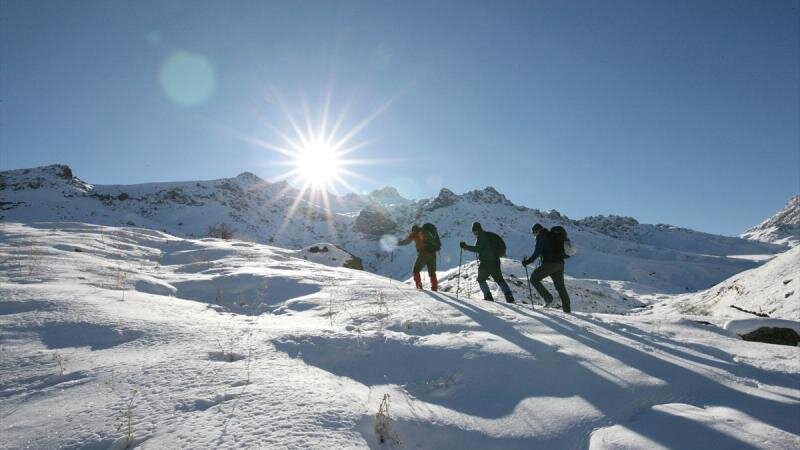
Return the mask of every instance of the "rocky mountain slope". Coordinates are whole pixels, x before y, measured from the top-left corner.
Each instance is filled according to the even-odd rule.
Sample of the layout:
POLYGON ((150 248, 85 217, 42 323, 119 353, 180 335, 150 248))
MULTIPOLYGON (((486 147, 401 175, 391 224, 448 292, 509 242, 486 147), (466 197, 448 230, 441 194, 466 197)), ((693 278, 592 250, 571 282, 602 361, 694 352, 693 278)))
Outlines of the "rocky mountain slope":
POLYGON ((360 258, 366 270, 402 279, 408 277, 415 253, 412 247, 396 247, 397 237, 403 237, 414 223, 434 222, 438 227, 444 245, 439 257, 439 269, 447 270, 474 257, 459 252, 458 241, 474 241, 469 225, 475 220, 504 237, 508 246, 508 257, 518 260, 532 252, 531 224, 564 225, 580 252, 568 261, 568 273, 574 277, 624 281, 671 293, 692 291, 709 287, 743 270, 755 267, 759 263, 727 256, 773 254, 785 250, 785 246, 714 235, 663 225, 643 225, 630 218, 597 217, 574 221, 555 211, 545 212, 515 204, 491 187, 458 195, 444 188, 435 198, 413 201, 402 198, 393 188, 385 188, 366 195, 329 196, 327 203, 319 195, 300 195, 286 183, 269 183, 248 172, 230 179, 129 185, 92 185, 74 176, 69 166, 55 166, 0 172, 0 218, 7 222, 73 221, 116 226, 130 226, 161 230, 183 237, 206 237, 210 227, 227 224, 237 238, 289 248, 300 249, 319 242, 329 242, 360 258))
POLYGON ((800 244, 800 195, 796 195, 789 200, 784 208, 776 214, 755 227, 749 229, 739 236, 743 238, 772 243, 793 246, 800 244))

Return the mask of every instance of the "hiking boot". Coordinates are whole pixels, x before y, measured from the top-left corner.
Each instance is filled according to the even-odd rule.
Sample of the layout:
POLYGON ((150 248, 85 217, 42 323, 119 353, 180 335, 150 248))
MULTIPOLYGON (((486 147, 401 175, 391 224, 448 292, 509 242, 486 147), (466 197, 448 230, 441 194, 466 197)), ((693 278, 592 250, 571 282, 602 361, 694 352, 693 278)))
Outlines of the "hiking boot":
POLYGON ((515 303, 515 299, 514 299, 512 294, 510 292, 509 294, 505 294, 505 298, 507 303, 515 303))
POLYGON ((490 301, 493 302, 494 300, 492 296, 493 295, 487 295, 489 296, 484 296, 484 300, 486 301, 490 301))

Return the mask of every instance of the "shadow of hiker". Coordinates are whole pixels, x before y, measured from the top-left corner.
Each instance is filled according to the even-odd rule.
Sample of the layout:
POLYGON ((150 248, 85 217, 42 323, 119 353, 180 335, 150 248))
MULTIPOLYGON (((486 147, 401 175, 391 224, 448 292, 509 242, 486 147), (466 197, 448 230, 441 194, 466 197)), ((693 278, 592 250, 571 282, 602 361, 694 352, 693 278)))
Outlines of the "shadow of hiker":
MULTIPOLYGON (((743 392, 726 386, 721 382, 670 361, 657 357, 650 353, 595 334, 592 339, 585 338, 586 330, 562 317, 552 315, 536 318, 541 322, 581 343, 621 362, 667 382, 674 393, 670 398, 652 404, 674 402, 700 402, 699 407, 710 406, 722 406, 741 411, 770 425, 790 433, 796 434, 800 433, 800 402, 788 400, 779 401, 743 392)), ((754 370, 748 377, 771 375, 768 371, 754 370)), ((683 358, 684 352, 675 350, 669 353, 676 358, 683 358)), ((793 388, 800 388, 800 378, 793 388)), ((688 365, 692 364, 692 359, 685 359, 688 365)), ((593 321, 577 318, 592 323, 593 321)), ((654 346, 651 342, 645 345, 654 346)))
MULTIPOLYGON (((458 304, 462 302, 444 294, 426 292, 429 296, 461 311, 489 331, 507 339, 540 359, 540 362, 554 364, 557 380, 558 385, 545 389, 546 395, 561 396, 578 395, 600 410, 607 418, 581 427, 588 433, 593 428, 613 423, 623 423, 656 404, 700 402, 699 406, 723 406, 742 411, 774 427, 796 434, 800 431, 800 405, 796 402, 781 402, 738 391, 684 367, 616 341, 611 340, 578 326, 560 317, 541 314, 537 316, 525 311, 518 312, 540 322, 590 348, 660 380, 664 384, 637 386, 621 386, 607 380, 569 356, 553 351, 552 347, 523 334, 510 324, 488 312, 477 313, 458 304), (545 353, 549 358, 540 358, 545 353)), ((721 447, 748 448, 748 444, 705 425, 675 416, 673 421, 688 429, 700 427, 705 435, 713 435, 721 447)), ((667 444, 671 442, 664 434, 652 433, 648 438, 667 444)), ((543 368, 536 366, 537 374, 531 374, 531 379, 541 380, 538 372, 543 368)), ((526 389, 520 389, 520 397, 526 394, 526 389)))

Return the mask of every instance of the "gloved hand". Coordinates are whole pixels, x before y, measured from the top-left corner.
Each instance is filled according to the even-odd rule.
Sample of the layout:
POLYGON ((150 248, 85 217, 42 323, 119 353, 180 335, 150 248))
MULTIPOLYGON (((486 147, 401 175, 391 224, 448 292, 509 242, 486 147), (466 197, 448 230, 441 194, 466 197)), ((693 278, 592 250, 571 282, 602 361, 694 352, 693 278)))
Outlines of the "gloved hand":
POLYGON ((467 246, 467 244, 463 241, 462 240, 459 244, 462 249, 465 249, 467 246))
POLYGON ((533 261, 528 260, 530 259, 528 258, 526 258, 522 260, 522 265, 526 267, 533 261))

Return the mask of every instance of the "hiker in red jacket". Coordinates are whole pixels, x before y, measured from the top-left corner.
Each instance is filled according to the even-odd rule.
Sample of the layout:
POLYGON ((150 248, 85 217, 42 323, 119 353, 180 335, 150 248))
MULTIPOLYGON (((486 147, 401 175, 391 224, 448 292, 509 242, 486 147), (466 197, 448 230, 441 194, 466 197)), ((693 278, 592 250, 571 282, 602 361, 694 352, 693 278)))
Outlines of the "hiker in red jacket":
POLYGON ((438 282, 436 274, 436 252, 440 247, 438 235, 434 226, 430 224, 425 224, 422 228, 417 225, 413 225, 410 234, 404 239, 399 241, 398 245, 404 246, 409 244, 414 241, 418 254, 412 270, 415 284, 418 289, 422 289, 422 284, 420 272, 426 266, 430 279, 432 291, 438 291, 438 282))

